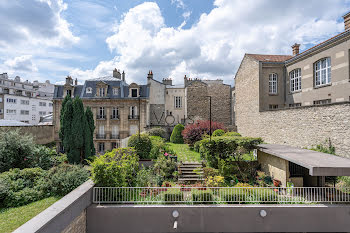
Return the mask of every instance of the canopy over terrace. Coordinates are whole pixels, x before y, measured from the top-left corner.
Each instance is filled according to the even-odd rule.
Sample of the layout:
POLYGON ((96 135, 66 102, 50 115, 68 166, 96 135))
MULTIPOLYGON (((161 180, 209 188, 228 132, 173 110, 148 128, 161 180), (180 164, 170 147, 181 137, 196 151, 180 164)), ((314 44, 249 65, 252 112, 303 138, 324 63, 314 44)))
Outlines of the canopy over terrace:
POLYGON ((258 145, 258 151, 266 153, 288 161, 296 164, 308 169, 310 176, 350 176, 350 159, 345 158, 329 154, 314 151, 305 149, 302 149, 285 145, 273 144, 262 144, 258 145))

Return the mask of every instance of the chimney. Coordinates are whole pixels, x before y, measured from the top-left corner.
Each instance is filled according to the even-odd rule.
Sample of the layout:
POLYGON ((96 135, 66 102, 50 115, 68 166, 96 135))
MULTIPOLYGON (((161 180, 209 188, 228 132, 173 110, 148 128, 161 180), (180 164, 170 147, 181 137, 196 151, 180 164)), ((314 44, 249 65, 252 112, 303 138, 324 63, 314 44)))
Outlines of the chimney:
POLYGON ((121 75, 119 71, 118 69, 117 71, 116 67, 113 71, 113 77, 116 78, 121 79, 121 75))
POLYGON ((168 85, 172 85, 172 79, 170 78, 165 78, 167 79, 163 79, 162 82, 163 84, 168 85))
POLYGON ((147 78, 153 79, 153 74, 152 70, 149 70, 149 72, 147 78))
POLYGON ((75 85, 78 85, 78 81, 76 77, 75 81, 75 85))
POLYGON ((122 75, 122 81, 126 82, 125 81, 125 72, 123 70, 122 75))
POLYGON ((350 28, 350 12, 349 12, 343 16, 344 22, 345 31, 349 30, 350 28))
POLYGON ((293 46, 291 46, 293 50, 293 56, 295 56, 299 54, 299 50, 300 44, 295 43, 293 46))
POLYGON ((72 85, 73 81, 72 82, 72 77, 71 76, 67 76, 66 79, 66 85, 72 85))

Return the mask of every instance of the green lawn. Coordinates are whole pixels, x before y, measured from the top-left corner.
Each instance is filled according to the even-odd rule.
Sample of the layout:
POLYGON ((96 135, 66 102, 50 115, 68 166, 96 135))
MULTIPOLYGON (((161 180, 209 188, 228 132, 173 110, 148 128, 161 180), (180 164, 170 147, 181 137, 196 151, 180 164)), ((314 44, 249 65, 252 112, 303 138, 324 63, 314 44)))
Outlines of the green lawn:
POLYGON ((178 157, 178 161, 189 162, 199 162, 201 161, 200 154, 193 150, 190 150, 189 146, 186 144, 181 144, 167 143, 169 146, 169 148, 176 152, 176 153, 178 157))
POLYGON ((50 197, 45 199, 28 204, 20 207, 10 208, 4 208, 0 209, 0 232, 3 233, 11 232, 13 231, 26 222, 47 208, 61 198, 55 197, 50 197))

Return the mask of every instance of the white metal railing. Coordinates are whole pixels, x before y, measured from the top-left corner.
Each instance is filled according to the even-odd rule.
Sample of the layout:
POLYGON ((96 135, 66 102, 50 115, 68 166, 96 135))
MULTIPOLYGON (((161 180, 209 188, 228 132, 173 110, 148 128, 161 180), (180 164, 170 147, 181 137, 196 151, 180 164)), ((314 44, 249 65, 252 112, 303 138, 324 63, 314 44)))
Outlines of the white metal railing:
POLYGON ((336 203, 350 203, 350 187, 334 188, 336 187, 246 187, 94 187, 93 192, 93 203, 100 204, 264 204, 293 204, 336 203))

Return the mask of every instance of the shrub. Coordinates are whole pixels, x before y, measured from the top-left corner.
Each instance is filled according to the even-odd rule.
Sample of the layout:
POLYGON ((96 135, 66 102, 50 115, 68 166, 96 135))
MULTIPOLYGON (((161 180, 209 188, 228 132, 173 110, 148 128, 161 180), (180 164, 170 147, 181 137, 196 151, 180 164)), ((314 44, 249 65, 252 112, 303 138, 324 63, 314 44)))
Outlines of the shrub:
POLYGON ((165 139, 158 136, 150 136, 150 139, 152 144, 152 148, 150 152, 150 156, 149 156, 151 159, 155 159, 159 156, 163 154, 163 153, 166 149, 165 139))
POLYGON ((229 204, 236 203, 244 204, 247 199, 249 198, 250 194, 250 189, 248 188, 240 188, 238 189, 234 188, 224 189, 220 190, 220 195, 222 199, 222 201, 224 201, 229 204))
POLYGON ((207 177, 206 177, 205 181, 205 185, 208 187, 222 187, 224 184, 224 177, 222 176, 209 176, 207 177))
POLYGON ((211 176, 211 177, 218 176, 219 174, 218 170, 210 167, 204 167, 203 170, 203 174, 204 178, 207 178, 211 176))
POLYGON ((33 155, 31 167, 40 167, 43 169, 47 170, 56 165, 56 160, 57 154, 55 149, 48 148, 48 147, 38 145, 34 150, 33 155))
POLYGON ((175 189, 170 189, 167 191, 163 193, 163 201, 166 202, 168 203, 166 204, 177 204, 177 202, 185 200, 184 199, 183 192, 180 191, 180 189, 174 188, 175 189))
POLYGON ((225 132, 223 136, 240 136, 242 135, 236 132, 226 132, 226 134, 225 132))
POLYGON ((156 175, 158 175, 159 180, 157 181, 161 182, 157 184, 161 185, 162 184, 164 180, 175 180, 177 179, 176 175, 177 177, 176 169, 177 171, 177 165, 174 161, 169 158, 165 158, 164 156, 160 156, 156 161, 153 168, 156 175))
POLYGON ((166 138, 166 132, 163 128, 157 127, 155 128, 153 128, 148 131, 148 135, 151 136, 158 136, 164 138, 166 138))
POLYGON ((278 201, 278 194, 272 189, 263 188, 259 188, 257 189, 253 189, 250 191, 250 195, 255 199, 253 200, 257 200, 257 202, 262 202, 260 203, 268 202, 272 204, 273 203, 277 203, 278 201))
MULTIPOLYGON (((191 146, 194 146, 195 142, 200 141, 204 135, 209 135, 210 133, 210 122, 208 121, 199 120, 193 124, 188 124, 182 132, 182 136, 183 136, 185 142, 191 146)), ((216 122, 212 122, 211 130, 212 132, 218 129, 225 129, 223 125, 223 124, 216 122)))
POLYGON ((212 135, 214 137, 219 136, 223 136, 225 133, 225 131, 221 129, 218 129, 214 131, 212 135))
POLYGON ((153 173, 152 169, 143 168, 139 170, 136 177, 135 183, 137 187, 152 187, 157 185, 157 181, 155 176, 153 173))
POLYGON ((192 199, 193 202, 197 204, 213 204, 214 202, 214 196, 212 191, 210 190, 202 190, 194 189, 194 187, 191 191, 192 199))
POLYGON ((99 186, 114 187, 122 187, 133 186, 138 169, 138 156, 133 148, 118 148, 106 153, 102 156, 95 158, 93 162, 90 162, 91 168, 91 177, 95 184, 99 186))
POLYGON ((133 147, 135 150, 140 159, 150 159, 150 154, 152 147, 152 143, 149 136, 146 134, 135 134, 131 136, 128 142, 128 147, 133 147))
POLYGON ((256 146, 262 142, 262 139, 258 138, 242 137, 233 137, 222 136, 218 137, 215 137, 210 140, 209 139, 205 139, 201 141, 199 150, 202 158, 208 161, 208 162, 211 167, 218 168, 219 159, 226 161, 230 160, 233 161, 238 161, 243 160, 242 157, 245 153, 250 151, 256 148, 256 146))
POLYGON ((171 135, 170 140, 170 142, 179 144, 183 144, 184 142, 184 140, 182 134, 183 129, 184 131, 184 126, 181 124, 177 124, 174 128, 171 135))
POLYGON ((81 166, 77 165, 62 164, 58 166, 51 168, 48 173, 48 190, 51 195, 58 196, 63 196, 67 194, 76 188, 89 179, 89 172, 81 166))
POLYGON ((336 155, 335 151, 335 147, 332 144, 330 139, 329 139, 324 142, 325 143, 319 144, 317 145, 312 147, 312 148, 309 149, 312 150, 324 153, 336 155))

